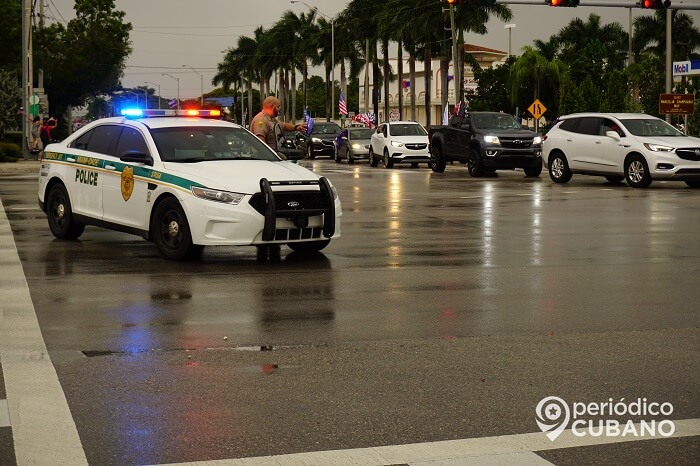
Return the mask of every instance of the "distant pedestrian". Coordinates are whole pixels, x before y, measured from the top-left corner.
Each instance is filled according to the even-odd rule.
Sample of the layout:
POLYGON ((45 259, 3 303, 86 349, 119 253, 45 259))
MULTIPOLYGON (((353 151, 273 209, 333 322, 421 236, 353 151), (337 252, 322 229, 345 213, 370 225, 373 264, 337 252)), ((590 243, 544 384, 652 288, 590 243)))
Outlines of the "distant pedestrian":
POLYGON ((45 149, 47 145, 53 142, 53 137, 52 132, 56 126, 57 123, 54 117, 50 117, 40 128, 40 133, 39 133, 42 144, 42 149, 45 149))
POLYGON ((30 152, 34 153, 38 153, 40 149, 39 147, 40 135, 40 130, 42 126, 41 118, 37 114, 32 121, 28 116, 27 119, 32 123, 31 130, 31 143, 30 152))

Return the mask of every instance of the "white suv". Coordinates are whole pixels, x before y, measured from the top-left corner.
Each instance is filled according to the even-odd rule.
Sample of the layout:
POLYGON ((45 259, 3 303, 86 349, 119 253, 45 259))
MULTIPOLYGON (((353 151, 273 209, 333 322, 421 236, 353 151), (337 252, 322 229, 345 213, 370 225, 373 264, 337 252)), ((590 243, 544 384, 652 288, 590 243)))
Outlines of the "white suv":
POLYGON ((430 158, 428 133, 421 124, 410 121, 396 121, 380 124, 372 135, 369 151, 369 159, 371 167, 376 167, 380 158, 386 168, 392 168, 395 163, 410 163, 414 167, 421 163, 426 163, 430 167, 430 158))
POLYGON ((686 136, 665 121, 647 114, 619 113, 581 113, 563 116, 545 136, 543 144, 543 159, 552 180, 557 183, 567 183, 574 173, 579 174, 603 176, 610 182, 618 183, 625 179, 631 187, 647 188, 653 180, 664 180, 683 181, 692 188, 700 188, 700 138, 686 136))

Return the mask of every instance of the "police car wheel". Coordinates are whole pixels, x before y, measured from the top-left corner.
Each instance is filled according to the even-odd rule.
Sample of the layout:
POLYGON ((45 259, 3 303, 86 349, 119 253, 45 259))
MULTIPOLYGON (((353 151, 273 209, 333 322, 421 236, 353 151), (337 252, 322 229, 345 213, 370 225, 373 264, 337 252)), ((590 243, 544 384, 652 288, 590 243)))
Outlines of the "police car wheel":
POLYGON ((72 214, 72 209, 67 191, 64 185, 59 183, 54 185, 50 190, 48 195, 47 212, 49 227, 52 233, 56 238, 63 239, 77 239, 83 233, 85 226, 75 220, 72 214))
POLYGON ((154 213, 152 229, 152 234, 155 245, 159 251, 166 259, 179 261, 184 260, 193 260, 200 257, 203 249, 203 246, 193 244, 189 227, 186 217, 178 201, 173 198, 168 198, 159 203, 154 213))
POLYGON ((288 242, 288 246, 294 251, 301 252, 315 252, 319 251, 323 249, 330 243, 330 239, 325 240, 305 242, 289 243, 288 242))

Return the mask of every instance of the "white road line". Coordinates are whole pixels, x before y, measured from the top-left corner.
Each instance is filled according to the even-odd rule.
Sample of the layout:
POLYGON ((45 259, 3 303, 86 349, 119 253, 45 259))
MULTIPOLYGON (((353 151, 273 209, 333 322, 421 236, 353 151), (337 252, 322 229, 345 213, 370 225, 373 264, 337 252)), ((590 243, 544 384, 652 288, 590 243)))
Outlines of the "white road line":
POLYGON ((12 428, 16 458, 19 465, 32 464, 46 464, 47 460, 54 464, 87 465, 87 460, 65 397, 61 387, 54 367, 49 357, 38 323, 26 280, 3 204, 0 199, 0 263, 4 264, 0 271, 0 294, 3 298, 0 313, 0 361, 2 365, 7 395, 6 401, 9 414, 9 423, 12 428))
MULTIPOLYGON (((541 432, 490 437, 355 449, 313 452, 283 455, 183 463, 178 463, 177 466, 272 466, 359 465, 384 465, 399 464, 422 465, 493 464, 549 464, 545 462, 529 462, 536 451, 559 449, 636 441, 695 436, 700 435, 700 419, 675 420, 676 433, 669 437, 594 437, 590 436, 578 437, 569 430, 564 431, 555 441, 550 441, 546 435, 541 432)), ((641 431, 639 424, 635 424, 637 431, 641 431)))

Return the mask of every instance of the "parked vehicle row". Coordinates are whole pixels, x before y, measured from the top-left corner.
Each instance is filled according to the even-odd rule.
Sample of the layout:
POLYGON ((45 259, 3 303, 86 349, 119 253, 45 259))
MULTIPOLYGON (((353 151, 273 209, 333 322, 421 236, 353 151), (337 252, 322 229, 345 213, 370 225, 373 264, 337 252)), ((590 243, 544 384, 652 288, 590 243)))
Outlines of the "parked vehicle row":
POLYGON ((432 125, 427 132, 419 123, 402 121, 384 123, 371 133, 368 144, 366 138, 370 130, 363 130, 362 141, 357 142, 359 137, 344 130, 336 144, 336 163, 346 159, 351 163, 363 157, 366 146, 370 165, 376 167, 381 162, 384 167, 391 168, 398 163, 426 163, 437 174, 445 170, 447 162, 458 162, 466 165, 470 176, 478 177, 500 170, 522 169, 527 177, 539 177, 544 165, 554 183, 566 183, 576 174, 601 176, 611 183, 626 181, 630 187, 646 188, 655 180, 682 181, 692 188, 700 187, 700 138, 687 136, 663 120, 646 114, 626 113, 582 113, 560 117, 544 137, 521 126, 511 115, 498 112, 469 112, 452 116, 447 125, 432 125))

